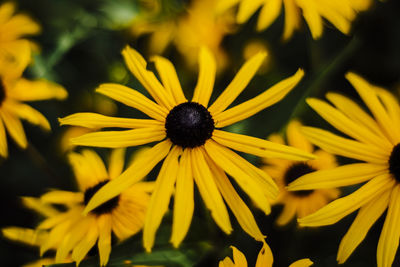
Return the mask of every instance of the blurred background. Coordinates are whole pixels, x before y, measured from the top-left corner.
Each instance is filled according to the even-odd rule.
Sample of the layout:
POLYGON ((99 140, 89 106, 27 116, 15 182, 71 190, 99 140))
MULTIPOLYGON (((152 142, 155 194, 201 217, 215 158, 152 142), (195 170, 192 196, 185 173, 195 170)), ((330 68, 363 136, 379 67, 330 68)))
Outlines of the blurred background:
MULTIPOLYGON (((36 102, 31 105, 44 114, 51 123, 52 133, 45 133, 35 126, 24 124, 30 144, 27 150, 21 150, 9 139, 9 158, 0 162, 0 189, 1 227, 9 226, 34 227, 40 218, 21 205, 20 196, 39 196, 51 188, 75 190, 74 178, 65 156, 69 148, 65 143, 67 136, 81 133, 82 129, 75 129, 78 133, 72 133, 68 127, 59 127, 57 119, 76 112, 89 111, 124 117, 144 117, 141 113, 114 102, 94 93, 94 89, 101 83, 112 82, 124 84, 144 92, 137 80, 127 71, 120 53, 123 47, 128 44, 135 48, 147 58, 154 54, 162 54, 174 63, 186 95, 190 98, 197 80, 197 51, 193 50, 191 42, 196 43, 198 37, 205 38, 217 56, 219 68, 213 98, 219 95, 229 83, 245 60, 256 51, 263 50, 268 52, 267 62, 235 103, 239 103, 262 92, 278 81, 292 74, 300 67, 305 69, 306 75, 302 82, 281 102, 244 121, 230 127, 230 131, 263 138, 274 132, 282 132, 290 118, 298 117, 305 124, 334 130, 303 103, 305 95, 322 98, 328 91, 340 92, 359 101, 356 92, 344 78, 344 73, 350 70, 360 74, 368 80, 390 90, 399 96, 400 78, 400 1, 375 2, 369 10, 361 13, 353 23, 351 34, 345 36, 326 21, 323 36, 318 40, 313 40, 306 24, 287 41, 282 40, 284 20, 283 14, 265 31, 259 32, 255 31, 258 14, 253 15, 249 21, 240 25, 235 24, 232 15, 228 14, 217 21, 200 20, 210 1, 161 0, 157 1, 133 0, 34 0, 17 0, 18 11, 29 15, 42 26, 41 34, 30 38, 40 46, 40 53, 35 54, 34 61, 23 75, 29 78, 45 78, 59 83, 69 91, 69 98, 65 101, 50 101, 36 102), (188 8, 195 6, 198 13, 188 19, 188 8)), ((287 266, 295 260, 308 257, 318 266, 337 266, 336 255, 340 241, 356 215, 351 214, 333 226, 317 228, 299 229, 294 221, 282 228, 274 223, 282 207, 276 206, 269 217, 252 207, 256 219, 274 254, 275 266, 287 266)), ((217 266, 219 260, 230 254, 229 246, 234 245, 246 255, 250 266, 254 266, 261 245, 244 233, 232 216, 232 221, 235 231, 229 236, 224 235, 210 218, 197 192, 196 209, 190 232, 183 244, 181 252, 187 255, 194 266, 217 266)), ((383 222, 382 217, 373 227, 366 238, 343 266, 375 266, 377 244, 383 222)), ((0 238, 0 252, 1 266, 18 266, 38 258, 38 250, 0 238)), ((140 246, 141 239, 140 235, 113 249, 109 266, 118 266, 113 259, 128 253, 145 253, 140 246)), ((168 254, 177 252, 167 243, 170 233, 171 213, 163 219, 163 226, 159 233, 156 247, 168 254)), ((247 155, 242 155, 254 164, 260 165, 261 160, 247 155)), ((95 266, 90 260, 80 266, 95 266)), ((344 195, 356 188, 344 188, 344 195)), ((399 254, 393 266, 400 266, 399 254)), ((100 154, 107 155, 107 150, 97 149, 100 154)), ((242 193, 244 200, 251 206, 249 199, 242 193)), ((155 170, 148 179, 154 179, 155 170)))

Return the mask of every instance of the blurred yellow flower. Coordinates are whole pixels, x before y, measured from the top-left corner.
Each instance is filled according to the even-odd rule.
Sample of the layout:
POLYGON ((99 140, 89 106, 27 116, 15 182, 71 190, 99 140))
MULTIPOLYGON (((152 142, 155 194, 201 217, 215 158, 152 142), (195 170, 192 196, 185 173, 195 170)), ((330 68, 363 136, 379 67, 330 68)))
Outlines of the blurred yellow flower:
POLYGON ((258 19, 257 30, 261 31, 267 28, 277 19, 281 12, 283 5, 285 13, 284 16, 285 21, 284 28, 283 39, 287 40, 293 35, 294 31, 300 28, 301 24, 301 17, 303 16, 309 27, 314 40, 320 38, 323 32, 324 18, 328 21, 344 34, 348 34, 350 30, 352 21, 356 18, 357 12, 365 10, 370 6, 372 0, 343 0, 339 1, 325 0, 218 0, 217 13, 222 13, 234 6, 239 5, 236 21, 241 24, 245 22, 261 7, 258 19))
POLYGON ((138 119, 109 117, 94 113, 79 113, 60 119, 61 125, 72 125, 93 128, 102 128, 117 127, 129 130, 115 131, 96 131, 71 140, 76 145, 100 147, 126 147, 158 142, 155 146, 143 153, 123 174, 100 189, 92 198, 85 211, 90 211, 119 194, 132 184, 140 180, 152 170, 159 162, 164 161, 160 170, 147 212, 143 235, 145 248, 150 251, 153 246, 156 232, 166 211, 176 182, 173 225, 171 241, 176 248, 186 235, 190 225, 194 209, 194 181, 197 185, 200 193, 215 222, 228 235, 232 230, 228 212, 224 200, 230 208, 245 232, 258 240, 264 239, 251 212, 236 192, 225 172, 232 176, 239 185, 267 215, 270 211, 269 199, 277 197, 278 189, 272 178, 237 154, 229 148, 259 156, 303 160, 314 158, 310 154, 294 148, 243 135, 231 133, 217 129, 230 125, 249 117, 279 101, 296 86, 305 73, 300 69, 292 76, 278 83, 260 95, 234 107, 228 108, 236 98, 245 88, 257 71, 266 55, 259 53, 246 62, 222 94, 209 107, 209 101, 213 90, 216 71, 216 60, 208 49, 202 48, 199 53, 199 76, 192 100, 188 101, 184 95, 174 67, 170 61, 161 57, 153 57, 154 63, 162 82, 161 84, 153 72, 146 69, 147 61, 135 50, 127 46, 122 52, 127 66, 156 102, 149 99, 137 91, 119 84, 102 84, 96 91, 100 93, 141 111, 152 119, 138 119))
POLYGON ((51 249, 56 250, 55 263, 61 263, 68 260, 68 254, 79 265, 92 247, 97 243, 100 259, 100 266, 106 266, 111 250, 111 235, 115 234, 118 240, 123 240, 139 232, 143 226, 145 214, 150 198, 149 194, 153 189, 153 182, 142 182, 134 183, 118 196, 111 199, 94 209, 86 216, 82 215, 85 206, 100 188, 120 175, 124 167, 125 149, 116 149, 111 152, 108 170, 99 156, 93 150, 84 150, 80 153, 70 153, 69 157, 80 191, 76 192, 53 190, 41 196, 39 200, 28 198, 28 206, 47 217, 38 225, 36 230, 41 233, 45 230, 46 236, 36 243, 40 248, 41 255, 51 249), (65 208, 64 212, 57 210, 48 205, 61 205, 65 208))
POLYGON ((400 219, 400 106, 396 98, 384 89, 370 84, 359 76, 353 73, 348 73, 346 77, 354 87, 371 113, 365 112, 360 106, 350 99, 341 95, 328 92, 327 97, 334 107, 323 101, 316 99, 307 99, 308 104, 321 116, 333 126, 351 138, 346 138, 318 128, 310 127, 304 127, 303 132, 310 141, 330 153, 354 159, 363 162, 349 164, 329 170, 322 170, 305 175, 290 184, 288 190, 310 190, 322 188, 332 188, 364 183, 359 189, 352 193, 336 200, 314 213, 298 220, 301 226, 317 226, 333 224, 346 216, 359 209, 357 216, 350 228, 340 243, 337 259, 339 263, 344 263, 365 237, 368 231, 387 209, 386 217, 378 244, 377 253, 377 267, 384 267, 391 266, 395 257, 399 245, 400 231, 399 225, 400 219))
MULTIPOLYGON (((246 258, 243 253, 233 246, 231 246, 233 254, 233 262, 228 256, 223 260, 219 262, 219 267, 246 267, 248 266, 246 258)), ((273 255, 271 250, 267 243, 263 241, 263 246, 260 251, 258 255, 255 267, 272 267, 273 263, 273 255)), ((301 259, 291 264, 289 267, 308 267, 314 264, 310 259, 301 259)))
MULTIPOLYGON (((295 147, 314 154, 317 158, 306 162, 297 162, 281 159, 264 159, 265 166, 261 167, 277 182, 280 192, 278 198, 271 203, 284 205, 281 215, 277 219, 277 225, 284 225, 288 223, 295 217, 303 217, 312 213, 324 206, 330 201, 339 196, 339 190, 335 189, 304 190, 302 191, 289 191, 285 188, 288 184, 305 174, 324 169, 330 169, 337 166, 335 157, 331 154, 321 150, 314 150, 312 145, 303 135, 300 131, 301 123, 296 120, 292 120, 288 125, 286 133, 288 145, 295 147)), ((269 140, 276 143, 285 144, 284 140, 280 135, 274 134, 269 137, 269 140)))
POLYGON ((0 74, 7 70, 8 75, 18 76, 21 75, 26 66, 31 60, 31 52, 33 43, 25 39, 24 36, 36 34, 40 32, 40 26, 26 15, 20 14, 15 14, 15 5, 9 1, 0 5, 0 74))

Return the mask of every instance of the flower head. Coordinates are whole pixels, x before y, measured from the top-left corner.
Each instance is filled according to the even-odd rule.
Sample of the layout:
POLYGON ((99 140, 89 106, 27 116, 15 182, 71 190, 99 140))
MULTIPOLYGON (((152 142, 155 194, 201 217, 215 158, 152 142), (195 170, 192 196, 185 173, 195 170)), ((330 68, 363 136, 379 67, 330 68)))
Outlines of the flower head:
POLYGON ((311 154, 293 148, 256 138, 227 132, 219 129, 247 118, 282 99, 302 78, 304 72, 300 69, 295 75, 282 81, 258 96, 234 107, 228 108, 235 99, 245 88, 265 57, 262 53, 253 57, 240 69, 238 74, 213 104, 209 106, 209 101, 213 90, 216 67, 216 62, 209 50, 204 48, 199 52, 200 70, 199 77, 192 100, 188 101, 183 93, 174 67, 166 58, 154 57, 154 63, 162 82, 159 82, 154 74, 146 69, 146 62, 139 53, 128 46, 122 52, 129 69, 143 85, 156 102, 147 98, 139 92, 118 84, 101 84, 97 91, 147 114, 152 119, 115 118, 93 113, 82 113, 74 114, 60 120, 61 124, 98 128, 116 127, 128 129, 121 131, 96 131, 71 140, 78 145, 105 147, 125 147, 157 142, 159 143, 144 153, 120 176, 104 186, 96 193, 88 204, 86 212, 117 196, 128 187, 148 174, 158 163, 164 159, 147 212, 143 235, 145 248, 150 251, 154 243, 155 234, 167 209, 174 187, 175 194, 172 237, 171 242, 177 247, 186 235, 190 225, 194 208, 194 184, 195 182, 205 203, 217 225, 227 234, 232 230, 224 199, 244 230, 259 241, 264 238, 257 225, 251 212, 236 192, 226 174, 229 174, 250 197, 267 215, 270 211, 268 199, 277 197, 278 189, 271 177, 245 160, 230 149, 265 157, 276 157, 297 160, 312 158, 311 154))
POLYGON ((239 8, 236 19, 237 23, 244 23, 261 7, 258 19, 257 30, 261 31, 267 28, 277 19, 281 12, 283 5, 285 12, 285 22, 283 38, 286 40, 292 36, 294 31, 300 28, 301 24, 301 16, 303 16, 307 23, 314 39, 318 39, 322 35, 324 22, 323 19, 327 20, 343 33, 348 34, 350 30, 351 23, 356 17, 357 12, 365 10, 370 6, 372 0, 345 0, 341 1, 321 0, 231 0, 220 0, 217 8, 218 12, 222 12, 239 3, 239 8))
POLYGON ((74 171, 80 191, 76 192, 53 190, 43 195, 39 199, 29 198, 25 199, 29 207, 43 214, 45 218, 37 227, 37 231, 45 235, 38 244, 42 255, 50 249, 56 250, 55 263, 61 263, 68 259, 69 255, 79 265, 91 248, 97 244, 100 258, 100 266, 106 266, 111 250, 111 238, 112 232, 121 241, 133 235, 142 229, 146 210, 150 199, 149 193, 153 188, 153 182, 138 182, 127 188, 124 192, 100 205, 83 217, 82 212, 85 206, 96 192, 103 186, 119 176, 124 167, 125 149, 116 149, 111 153, 108 171, 99 156, 93 150, 83 150, 81 154, 73 152, 69 154, 69 159, 74 171), (60 211, 55 209, 53 205, 63 205, 66 210, 60 211))
MULTIPOLYGON (((338 197, 339 193, 338 189, 325 189, 311 190, 289 191, 286 188, 287 185, 305 174, 324 169, 330 169, 336 167, 336 160, 334 156, 322 150, 315 150, 311 143, 308 141, 300 131, 301 124, 298 120, 293 120, 288 124, 286 132, 288 145, 295 147, 316 155, 317 159, 301 162, 297 162, 281 159, 264 159, 265 166, 262 169, 266 171, 277 183, 280 190, 279 197, 272 203, 284 205, 283 210, 277 221, 278 225, 284 225, 290 222, 295 216, 300 218, 314 212, 328 203, 329 201, 338 197)), ((274 134, 269 137, 270 141, 283 144, 285 143, 282 137, 278 134, 274 134)))
MULTIPOLYGON (((223 260, 219 262, 219 267, 246 267, 248 266, 246 258, 242 252, 235 247, 231 246, 233 254, 233 262, 228 256, 223 260)), ((273 263, 273 255, 271 250, 267 243, 264 240, 263 245, 258 255, 255 267, 272 267, 273 263)), ((309 259, 301 259, 291 264, 289 267, 309 267, 314 263, 309 259)))
POLYGON ((385 221, 380 237, 377 250, 377 259, 378 267, 391 266, 397 251, 400 236, 399 221, 400 208, 398 204, 400 200, 399 168, 400 148, 400 107, 398 101, 387 91, 382 88, 372 85, 359 76, 353 73, 348 73, 346 77, 354 87, 373 116, 363 110, 358 104, 346 97, 333 93, 328 93, 327 97, 334 107, 323 101, 316 99, 308 99, 308 104, 323 118, 348 137, 342 137, 322 129, 311 127, 304 127, 303 132, 310 141, 330 153, 350 158, 362 162, 349 164, 329 170, 322 170, 308 174, 298 179, 289 185, 289 190, 309 190, 323 188, 332 188, 364 183, 357 191, 336 200, 314 213, 298 220, 301 226, 316 226, 333 224, 358 209, 359 211, 351 227, 341 241, 337 257, 339 263, 345 262, 355 249, 362 241, 371 227, 383 213, 387 210, 385 221))

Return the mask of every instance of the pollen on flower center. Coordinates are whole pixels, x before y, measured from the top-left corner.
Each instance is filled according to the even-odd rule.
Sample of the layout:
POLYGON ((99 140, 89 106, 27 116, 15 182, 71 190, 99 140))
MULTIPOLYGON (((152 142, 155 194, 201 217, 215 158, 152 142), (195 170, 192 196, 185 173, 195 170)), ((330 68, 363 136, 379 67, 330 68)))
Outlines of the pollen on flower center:
MULTIPOLYGON (((306 174, 316 171, 316 170, 306 163, 302 162, 301 162, 291 165, 286 171, 284 177, 285 184, 287 185, 289 184, 298 178, 306 174)), ((306 196, 310 195, 313 191, 314 190, 300 190, 298 191, 291 191, 290 193, 294 194, 298 196, 306 196)))
POLYGON ((394 146, 388 161, 389 165, 389 171, 399 183, 400 181, 400 143, 395 146, 394 146))
MULTIPOLYGON (((119 199, 119 195, 109 200, 91 211, 93 213, 97 215, 106 214, 104 213, 109 213, 115 208, 118 206, 119 199)), ((94 186, 87 189, 84 193, 84 202, 85 206, 86 206, 95 193, 102 187, 109 182, 109 180, 105 180, 105 181, 99 183, 94 186)))
POLYGON ((201 104, 194 102, 185 102, 174 107, 167 116, 165 125, 167 137, 176 145, 180 146, 183 148, 194 148, 203 145, 207 139, 211 138, 214 127, 214 121, 209 111, 201 104))
POLYGON ((4 85, 2 81, 0 79, 0 107, 1 105, 5 99, 6 98, 6 94, 4 85))

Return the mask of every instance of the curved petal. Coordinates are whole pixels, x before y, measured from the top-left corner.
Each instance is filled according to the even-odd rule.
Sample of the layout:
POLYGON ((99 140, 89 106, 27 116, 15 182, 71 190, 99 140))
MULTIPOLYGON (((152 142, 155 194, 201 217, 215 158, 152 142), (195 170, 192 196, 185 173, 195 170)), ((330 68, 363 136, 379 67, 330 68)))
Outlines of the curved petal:
POLYGON ((261 31, 267 28, 277 19, 281 12, 282 6, 282 0, 272 0, 265 2, 260 12, 259 17, 257 23, 257 31, 261 31))
POLYGON ((100 259, 100 266, 106 266, 108 262, 110 253, 111 253, 111 236, 112 222, 111 217, 108 213, 104 215, 100 216, 97 221, 98 233, 99 231, 98 247, 100 259))
POLYGON ((12 102, 10 101, 3 104, 7 103, 6 108, 16 115, 20 118, 26 120, 31 123, 31 124, 40 126, 43 129, 49 131, 50 129, 50 125, 47 119, 39 112, 33 108, 28 105, 16 102, 12 102))
POLYGON ((199 75, 197 84, 195 88, 193 97, 192 101, 202 104, 205 108, 207 106, 213 90, 216 72, 216 61, 213 55, 209 49, 205 47, 201 47, 199 54, 199 75))
POLYGON ((3 109, 0 109, 0 116, 3 120, 3 122, 8 132, 13 139, 17 144, 19 146, 24 149, 26 148, 28 144, 24 130, 21 121, 16 117, 14 115, 3 109))
POLYGON ((91 228, 90 226, 87 232, 82 239, 74 248, 71 257, 75 262, 76 260, 76 264, 78 267, 81 261, 82 261, 93 246, 95 245, 99 235, 99 232, 96 226, 92 226, 91 228))
POLYGON ((273 261, 273 255, 271 250, 267 243, 264 240, 263 245, 263 246, 258 255, 257 260, 255 267, 272 267, 273 261))
POLYGON ((301 132, 300 129, 302 125, 298 120, 292 120, 287 126, 286 134, 288 142, 288 145, 298 148, 307 152, 312 153, 313 151, 313 147, 312 145, 305 137, 301 132))
POLYGON ((313 263, 310 259, 306 258, 307 259, 302 259, 292 263, 289 267, 308 267, 312 265, 313 265, 313 263))
POLYGON ((68 95, 67 91, 61 86, 55 83, 45 80, 41 80, 31 81, 26 79, 20 78, 17 82, 13 87, 8 93, 9 97, 22 101, 38 101, 52 99, 56 99, 61 100, 65 99, 68 95))
POLYGON ((110 180, 111 179, 113 179, 120 175, 122 172, 124 167, 125 157, 126 148, 122 148, 120 149, 116 149, 112 150, 110 157, 109 164, 108 172, 110 180))

